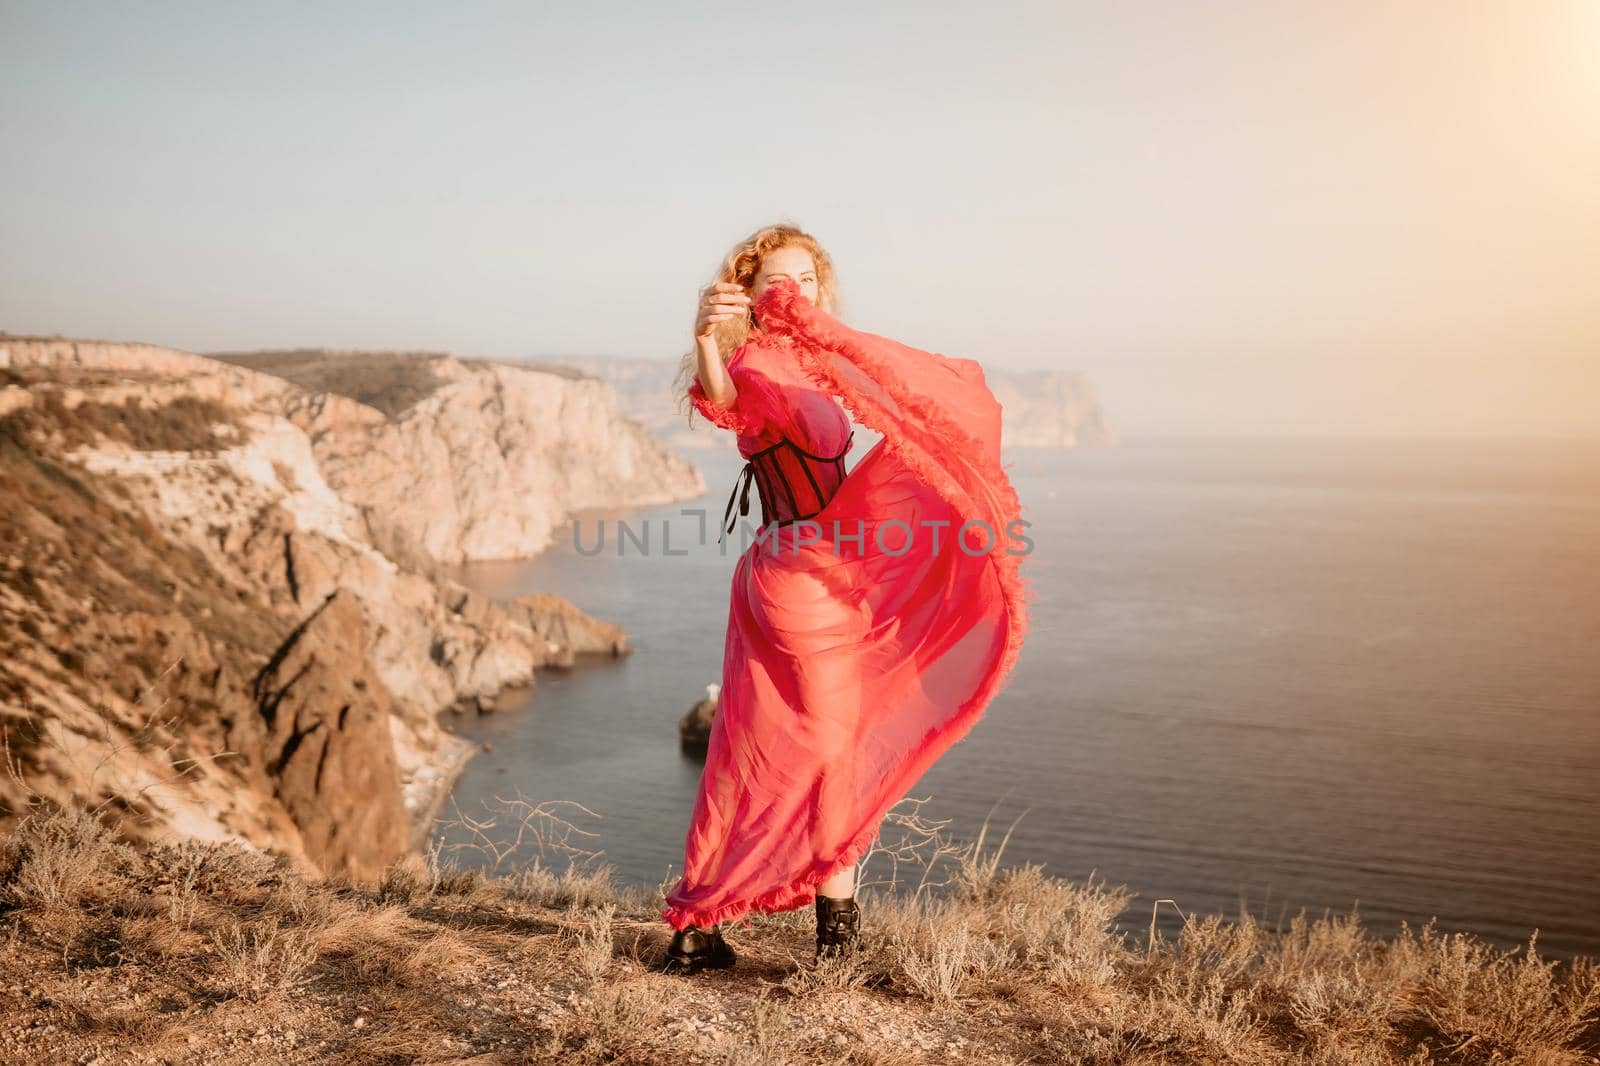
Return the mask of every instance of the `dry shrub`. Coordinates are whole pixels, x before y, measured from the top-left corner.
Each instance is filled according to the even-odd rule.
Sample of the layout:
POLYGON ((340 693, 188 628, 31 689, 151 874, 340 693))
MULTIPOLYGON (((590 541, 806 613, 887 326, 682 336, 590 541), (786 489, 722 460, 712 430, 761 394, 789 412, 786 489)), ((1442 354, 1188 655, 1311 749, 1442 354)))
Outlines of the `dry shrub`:
POLYGON ((1266 1024, 1256 1012, 1254 999, 1249 990, 1231 987, 1218 975, 1192 977, 1167 970, 1160 972, 1154 984, 1145 990, 1130 1012, 1129 1029, 1159 1045, 1171 1045, 1183 1050, 1183 1061, 1255 1062, 1272 1055, 1263 1040, 1266 1024))
POLYGON ((1274 982, 1294 975, 1348 965, 1352 960, 1371 958, 1372 944, 1362 927, 1358 911, 1354 909, 1348 914, 1326 916, 1309 922, 1303 910, 1291 919, 1289 928, 1278 934, 1263 959, 1262 973, 1265 978, 1274 982))
POLYGON ((1287 1011, 1295 1026, 1316 1044, 1349 1047, 1355 1045, 1381 1045, 1392 1037, 1395 1006, 1386 990, 1369 981, 1360 969, 1345 972, 1312 971, 1294 976, 1288 989, 1287 1011))
POLYGON ((1586 956, 1573 960, 1561 981, 1554 976, 1558 963, 1541 959, 1535 947, 1537 933, 1530 937, 1526 950, 1500 951, 1465 933, 1440 935, 1431 919, 1417 936, 1404 927, 1392 950, 1413 982, 1415 1009, 1460 1050, 1472 1045, 1480 1057, 1496 1056, 1518 1060, 1569 1046, 1600 1017, 1600 964, 1586 956))
POLYGON ((774 999, 765 991, 751 1002, 747 1026, 718 1042, 721 1066, 784 1066, 797 1061, 807 1061, 807 1056, 801 1054, 792 1037, 791 1028, 792 1012, 788 1006, 774 999))
POLYGON ((316 931, 281 927, 276 918, 270 917, 246 924, 232 923, 212 932, 211 941, 218 965, 216 983, 218 991, 245 999, 260 999, 292 991, 308 980, 319 955, 316 931))
POLYGON ((583 925, 571 936, 574 946, 574 954, 579 971, 590 985, 599 980, 610 970, 614 952, 612 924, 616 911, 614 904, 607 903, 586 910, 583 916, 583 925))
POLYGON ((1023 968, 1042 971, 1046 981, 1062 990, 1103 991, 1115 982, 1118 960, 1126 953, 1125 934, 1113 938, 1107 931, 1134 896, 1124 885, 1111 888, 1090 881, 1080 886, 1046 875, 1042 864, 1026 864, 1003 871, 988 884, 984 909, 990 917, 991 933, 1008 945, 1023 968))
POLYGON ((147 876, 154 885, 185 885, 197 892, 234 899, 250 899, 258 889, 292 879, 292 865, 286 857, 276 856, 236 841, 215 842, 185 839, 177 842, 157 842, 146 846, 144 853, 147 876))
MULTIPOLYGON (((145 885, 159 894, 166 916, 173 926, 173 935, 163 939, 148 929, 142 939, 148 951, 176 950, 184 941, 179 932, 194 929, 207 910, 228 910, 233 903, 257 903, 265 888, 272 887, 268 900, 277 900, 280 895, 304 891, 303 882, 291 872, 290 862, 237 842, 206 842, 190 839, 174 842, 160 842, 147 845, 144 852, 145 885)), ((293 924, 301 924, 301 916, 287 916, 293 924)), ((273 910, 268 915, 275 917, 283 912, 273 910)))
POLYGON ((586 866, 576 863, 569 865, 558 874, 550 871, 537 861, 501 879, 499 885, 506 898, 561 910, 593 907, 608 904, 615 905, 620 899, 610 865, 586 866))
POLYGON ((955 1004, 970 979, 988 971, 987 941, 973 930, 964 908, 941 899, 930 905, 920 919, 908 929, 897 929, 890 933, 890 950, 909 990, 926 999, 946 1004, 955 1004))
POLYGON ((925 871, 909 897, 891 895, 872 903, 872 925, 884 935, 891 964, 915 994, 945 1004, 954 1003, 973 982, 988 983, 1019 970, 1042 971, 1045 981, 1058 986, 1106 989, 1113 983, 1124 946, 1106 931, 1133 896, 1125 887, 1076 886, 1045 875, 1042 863, 1003 868, 1000 861, 1016 822, 992 848, 986 847, 990 827, 986 818, 975 839, 960 847, 950 842, 942 824, 922 817, 918 800, 907 800, 914 808, 896 817, 914 843, 891 850, 896 872, 908 863, 925 871), (954 867, 946 881, 931 881, 929 872, 943 859, 954 867), (948 894, 937 898, 931 890, 947 886, 948 894))
POLYGON ((577 1006, 573 1027, 565 1035, 570 1048, 561 1062, 628 1062, 639 1061, 662 1025, 677 996, 658 982, 637 982, 612 985, 594 985, 577 1006))
POLYGON ((1220 1057, 1241 1057, 1262 1052, 1265 1025, 1258 1011, 1259 984, 1245 978, 1258 960, 1265 941, 1264 931, 1247 913, 1239 923, 1228 923, 1222 916, 1213 914, 1185 922, 1174 954, 1161 953, 1147 1001, 1152 1009, 1145 1029, 1181 1042, 1194 1053, 1220 1057))
POLYGON ((1315 1055, 1336 1056, 1340 1062, 1361 1062, 1370 1054, 1380 1056, 1372 1061, 1391 1062, 1386 1049, 1397 1036, 1395 1026, 1405 1012, 1405 1003, 1396 996, 1391 965, 1378 955, 1375 943, 1365 936, 1357 911, 1308 921, 1303 911, 1291 920, 1289 928, 1270 937, 1254 972, 1264 991, 1269 991, 1281 1003, 1290 1023, 1307 1037, 1315 1055))
POLYGON ((1219 981, 1231 985, 1241 982, 1257 963, 1267 947, 1267 934, 1248 913, 1237 922, 1230 922, 1220 914, 1209 914, 1201 918, 1186 921, 1180 932, 1176 952, 1168 958, 1168 964, 1161 975, 1161 981, 1177 998, 1193 1001, 1210 982, 1219 981))
POLYGON ((77 906, 92 889, 107 893, 139 869, 139 857, 132 849, 115 841, 110 831, 82 807, 47 804, 33 810, 18 823, 9 838, 0 844, 0 902, 21 908, 44 909, 67 909, 77 906))

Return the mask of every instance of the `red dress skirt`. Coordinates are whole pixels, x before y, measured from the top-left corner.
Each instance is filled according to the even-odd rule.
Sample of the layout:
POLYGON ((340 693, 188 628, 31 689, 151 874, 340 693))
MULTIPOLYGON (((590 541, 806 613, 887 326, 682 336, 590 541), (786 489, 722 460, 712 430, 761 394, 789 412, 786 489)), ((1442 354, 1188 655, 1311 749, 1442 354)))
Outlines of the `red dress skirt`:
POLYGON ((688 391, 699 412, 736 435, 747 464, 743 492, 758 487, 764 520, 734 566, 718 708, 685 844, 684 875, 666 898, 662 916, 675 930, 797 908, 813 902, 818 884, 859 860, 876 838, 881 821, 944 751, 962 738, 1009 679, 1026 632, 1029 589, 1019 567, 1030 545, 1016 492, 1000 460, 1001 411, 977 362, 926 352, 846 326, 812 304, 790 280, 766 289, 753 306, 759 325, 727 364, 739 395, 731 409, 710 403, 697 381, 688 391), (844 471, 852 423, 835 396, 858 422, 884 435, 848 472, 844 471))

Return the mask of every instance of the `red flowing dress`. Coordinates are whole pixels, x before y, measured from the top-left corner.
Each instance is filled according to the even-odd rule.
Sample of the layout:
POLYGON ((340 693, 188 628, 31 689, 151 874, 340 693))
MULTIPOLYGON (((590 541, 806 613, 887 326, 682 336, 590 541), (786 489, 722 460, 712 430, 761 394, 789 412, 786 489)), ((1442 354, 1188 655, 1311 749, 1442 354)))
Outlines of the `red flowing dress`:
POLYGON ((1027 629, 1029 589, 1019 567, 1030 546, 1018 498, 1000 459, 1001 411, 977 362, 930 353, 850 328, 811 303, 791 280, 768 287, 752 305, 758 325, 726 364, 739 395, 731 408, 713 404, 695 380, 688 395, 705 418, 734 432, 762 501, 764 523, 734 565, 719 700, 686 841, 684 875, 667 896, 662 916, 675 930, 794 909, 814 901, 817 885, 860 859, 875 840, 882 820, 944 751, 963 738, 1009 679, 1027 629), (846 474, 843 469, 852 424, 834 397, 861 423, 884 435, 846 474))

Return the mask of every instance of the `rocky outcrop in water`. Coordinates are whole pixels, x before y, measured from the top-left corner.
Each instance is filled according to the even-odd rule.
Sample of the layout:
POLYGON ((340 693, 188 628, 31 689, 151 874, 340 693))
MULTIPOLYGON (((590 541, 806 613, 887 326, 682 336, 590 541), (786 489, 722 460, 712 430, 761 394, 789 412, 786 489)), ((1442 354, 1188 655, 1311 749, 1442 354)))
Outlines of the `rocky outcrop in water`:
POLYGON ((720 684, 707 685, 707 696, 700 700, 679 719, 680 748, 684 753, 703 757, 707 754, 711 731, 719 705, 718 696, 720 684))

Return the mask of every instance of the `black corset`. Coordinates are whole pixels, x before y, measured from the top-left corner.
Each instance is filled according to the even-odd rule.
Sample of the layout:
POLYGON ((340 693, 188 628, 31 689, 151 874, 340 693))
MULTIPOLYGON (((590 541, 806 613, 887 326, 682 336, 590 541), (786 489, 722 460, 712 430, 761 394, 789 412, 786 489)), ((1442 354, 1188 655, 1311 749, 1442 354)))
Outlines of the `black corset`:
POLYGON ((801 449, 786 438, 750 456, 736 481, 724 514, 724 535, 733 531, 737 523, 733 513, 736 501, 740 517, 749 514, 749 487, 753 481, 758 488, 764 525, 774 526, 811 518, 820 513, 833 497, 846 473, 844 461, 853 441, 853 429, 838 455, 830 457, 814 455, 801 449))

